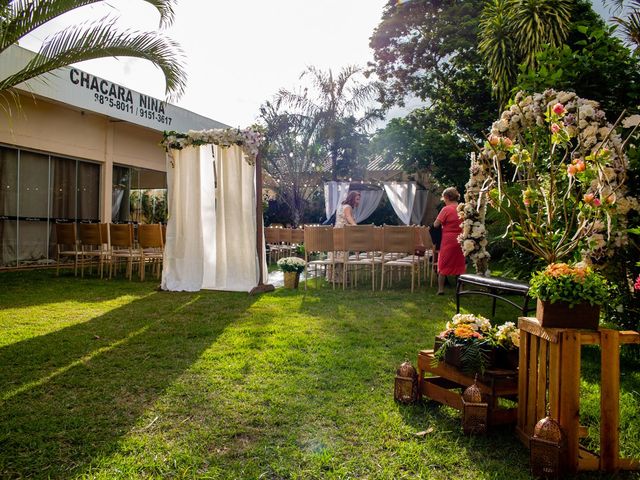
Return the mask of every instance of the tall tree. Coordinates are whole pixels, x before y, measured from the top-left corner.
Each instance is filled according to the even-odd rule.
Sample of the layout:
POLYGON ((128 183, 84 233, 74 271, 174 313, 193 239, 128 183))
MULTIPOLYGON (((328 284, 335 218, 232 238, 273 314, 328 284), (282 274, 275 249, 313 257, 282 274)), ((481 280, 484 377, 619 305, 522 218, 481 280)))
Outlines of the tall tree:
MULTIPOLYGON (((10 88, 30 79, 51 71, 74 63, 97 58, 125 56, 142 58, 151 61, 164 73, 166 84, 166 93, 169 98, 178 98, 184 90, 186 79, 181 63, 182 54, 177 44, 157 32, 141 32, 126 30, 118 30, 115 24, 116 19, 108 17, 97 22, 71 26, 48 37, 43 43, 39 51, 27 65, 6 78, 0 78, 0 95, 7 93, 10 88)), ((73 10, 87 5, 107 2, 100 0, 0 0, 0 54, 25 36, 44 24, 73 10)), ((155 8, 160 14, 160 27, 169 26, 174 18, 173 6, 176 0, 144 0, 155 8)))
POLYGON ((308 118, 307 125, 317 131, 317 140, 324 143, 331 159, 332 179, 337 180, 339 173, 339 161, 347 160, 345 146, 353 144, 348 140, 358 136, 380 116, 380 110, 371 107, 379 87, 374 83, 361 80, 362 70, 355 66, 349 66, 343 69, 335 76, 331 70, 325 71, 310 66, 302 74, 300 79, 309 78, 312 91, 307 87, 294 91, 281 89, 276 96, 275 102, 289 109, 291 113, 308 118))
POLYGON ((518 65, 522 63, 531 68, 536 68, 536 55, 547 45, 554 47, 561 46, 568 36, 571 24, 572 0, 489 0, 485 6, 481 15, 479 48, 487 63, 495 95, 501 107, 505 105, 508 100, 517 77, 518 65))
POLYGON ((291 214, 291 221, 296 226, 302 223, 307 206, 317 188, 318 183, 321 178, 321 168, 327 154, 321 142, 318 142, 314 119, 306 116, 292 114, 281 110, 281 105, 277 103, 266 102, 260 109, 262 126, 264 130, 266 140, 262 147, 262 156, 265 170, 277 184, 277 192, 279 200, 286 204, 291 214))

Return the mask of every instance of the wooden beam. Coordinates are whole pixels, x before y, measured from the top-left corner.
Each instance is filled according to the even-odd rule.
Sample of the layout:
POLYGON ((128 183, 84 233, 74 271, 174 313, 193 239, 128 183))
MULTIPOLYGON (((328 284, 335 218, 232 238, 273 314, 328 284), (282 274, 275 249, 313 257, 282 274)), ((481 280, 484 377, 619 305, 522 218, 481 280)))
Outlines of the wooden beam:
POLYGON ((614 330, 601 329, 601 409, 600 432, 600 451, 601 469, 608 472, 618 471, 619 451, 619 397, 620 375, 620 363, 619 340, 618 332, 614 330))
POLYGON ((263 225, 262 184, 263 180, 262 169, 262 162, 261 155, 257 154, 255 164, 256 173, 255 177, 256 205, 256 221, 257 225, 256 232, 256 246, 259 265, 259 275, 258 284, 248 293, 251 295, 273 291, 276 289, 272 284, 265 284, 263 280, 264 274, 264 249, 263 238, 264 240, 263 225))

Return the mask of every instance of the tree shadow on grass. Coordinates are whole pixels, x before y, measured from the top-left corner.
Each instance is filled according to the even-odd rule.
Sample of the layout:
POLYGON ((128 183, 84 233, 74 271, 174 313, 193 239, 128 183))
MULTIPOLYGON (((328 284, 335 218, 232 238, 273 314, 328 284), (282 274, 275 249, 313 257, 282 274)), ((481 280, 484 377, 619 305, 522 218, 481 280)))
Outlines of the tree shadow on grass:
POLYGON ((59 277, 55 275, 55 270, 33 270, 35 271, 0 272, 0 305, 7 309, 13 308, 34 307, 39 305, 69 301, 88 303, 96 303, 114 299, 124 295, 143 295, 148 293, 151 285, 157 284, 157 280, 153 280, 142 282, 116 278, 110 280, 88 275, 84 278, 62 273, 59 277))
POLYGON ((196 361, 207 348, 213 344, 228 324, 242 316, 256 299, 245 294, 201 293, 166 293, 162 292, 134 301, 90 321, 4 347, 0 351, 0 457, 0 476, 7 478, 37 477, 68 478, 81 471, 96 457, 111 454, 117 447, 118 439, 125 435, 173 382, 196 361))

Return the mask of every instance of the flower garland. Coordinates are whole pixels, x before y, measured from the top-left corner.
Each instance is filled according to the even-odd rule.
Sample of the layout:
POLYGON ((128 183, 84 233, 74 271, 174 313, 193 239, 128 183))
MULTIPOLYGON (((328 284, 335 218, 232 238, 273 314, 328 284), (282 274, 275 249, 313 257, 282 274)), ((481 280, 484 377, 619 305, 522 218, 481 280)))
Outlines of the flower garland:
MULTIPOLYGON (((628 196, 624 184, 628 162, 624 151, 624 143, 596 102, 578 97, 574 92, 547 91, 533 95, 517 94, 513 103, 493 125, 487 142, 472 159, 465 203, 458 206, 463 231, 458 239, 466 256, 472 260, 480 274, 486 272, 489 258, 484 220, 487 202, 508 216, 511 238, 516 244, 550 262, 570 255, 576 248, 580 248, 585 259, 595 259, 613 254, 614 248, 626 245, 626 214, 631 210, 640 208, 637 199, 628 196), (551 247, 541 244, 557 231, 557 219, 560 215, 566 218, 566 234, 551 247)), ((633 127, 640 122, 636 115, 626 119, 622 126, 633 127)))
POLYGON ((181 133, 173 131, 165 131, 161 145, 167 149, 175 149, 180 150, 186 147, 213 144, 226 148, 236 144, 241 147, 247 162, 253 166, 260 147, 264 140, 263 136, 259 131, 249 128, 244 130, 232 128, 227 129, 218 129, 202 130, 198 131, 190 130, 186 133, 181 133))

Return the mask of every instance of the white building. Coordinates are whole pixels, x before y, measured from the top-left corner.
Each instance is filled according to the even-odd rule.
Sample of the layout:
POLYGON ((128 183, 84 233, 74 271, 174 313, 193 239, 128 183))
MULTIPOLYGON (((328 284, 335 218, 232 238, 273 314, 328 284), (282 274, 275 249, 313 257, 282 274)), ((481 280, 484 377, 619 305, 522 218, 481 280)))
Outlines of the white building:
MULTIPOLYGON (((55 244, 53 225, 57 222, 115 222, 157 220, 154 202, 158 202, 157 208, 163 211, 166 192, 165 152, 159 145, 164 130, 182 131, 228 127, 223 124, 71 67, 58 70, 22 85, 16 91, 21 106, 18 110, 9 95, 2 100, 5 106, 11 105, 11 114, 0 111, 0 269, 49 263, 53 257, 55 244)), ((0 79, 18 70, 34 53, 19 47, 13 47, 0 55, 0 79)))

